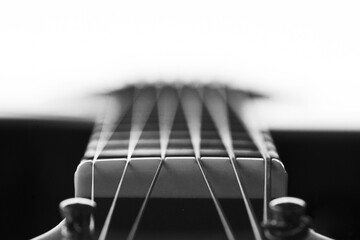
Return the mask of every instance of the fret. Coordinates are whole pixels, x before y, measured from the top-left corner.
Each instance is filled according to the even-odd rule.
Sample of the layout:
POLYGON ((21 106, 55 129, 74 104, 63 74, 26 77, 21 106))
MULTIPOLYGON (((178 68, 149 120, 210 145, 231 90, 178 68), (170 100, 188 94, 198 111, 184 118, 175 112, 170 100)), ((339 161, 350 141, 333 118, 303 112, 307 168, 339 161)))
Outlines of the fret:
MULTIPOLYGON (((188 144, 184 146, 168 147, 166 154, 168 156, 194 156, 194 153, 191 144, 188 144)), ((106 149, 100 154, 99 159, 106 158, 106 159, 111 158, 125 158, 127 154, 128 149, 126 148, 120 149, 122 148, 114 148, 112 149, 106 149)), ((160 150, 157 146, 155 147, 146 147, 142 146, 135 150, 133 156, 136 157, 144 156, 155 157, 160 157, 160 150)), ((227 153, 225 149, 219 148, 202 148, 200 151, 202 156, 207 157, 227 157, 227 153)), ((252 149, 235 149, 234 153, 236 157, 248 157, 261 158, 261 155, 259 151, 252 149)), ((87 159, 91 159, 95 151, 89 150, 84 158, 87 159)), ((273 152, 274 158, 276 158, 275 152, 273 152)))
POLYGON ((161 154, 160 148, 151 148, 153 149, 148 148, 148 149, 143 148, 141 149, 135 150, 133 154, 132 155, 133 158, 144 157, 159 157, 161 154))
POLYGON ((183 147, 176 147, 170 148, 169 146, 166 152, 166 155, 169 157, 174 157, 179 156, 190 157, 194 156, 194 152, 192 147, 190 143, 190 145, 183 147))
POLYGON ((185 118, 183 110, 183 109, 180 102, 178 105, 177 111, 176 111, 173 124, 166 153, 166 155, 171 157, 180 156, 186 156, 184 157, 194 156, 194 151, 191 143, 189 130, 185 121, 185 118))
POLYGON ((203 106, 202 115, 201 135, 201 139, 209 139, 214 141, 214 139, 217 143, 212 145, 203 141, 200 142, 200 150, 201 156, 228 156, 228 155, 222 142, 216 128, 212 119, 208 111, 205 106, 203 106), (206 132, 211 133, 206 135, 205 134, 206 132))
MULTIPOLYGON (((167 151, 167 155, 172 156, 193 156, 194 154, 192 147, 190 142, 175 143, 170 141, 167 151), (179 153, 175 154, 177 149, 179 149, 179 153), (184 155, 182 154, 187 153, 184 155)), ((141 141, 137 144, 137 148, 135 149, 134 156, 146 156, 146 154, 150 154, 152 156, 160 156, 159 142, 155 141, 149 141, 146 143, 141 141), (144 152, 140 154, 139 152, 144 152)), ((126 143, 115 145, 111 147, 105 147, 99 156, 99 159, 103 158, 122 157, 126 156, 127 152, 128 140, 126 143)), ((203 144, 200 150, 202 156, 212 156, 227 157, 227 153, 225 149, 217 146, 219 144, 203 144)), ((236 146, 237 147, 233 149, 236 157, 261 157, 260 153, 255 147, 249 148, 250 147, 244 148, 246 147, 241 148, 236 146)), ((91 159, 95 152, 95 149, 88 149, 85 154, 84 159, 91 159)), ((273 157, 277 158, 277 153, 273 150, 269 150, 273 157)))

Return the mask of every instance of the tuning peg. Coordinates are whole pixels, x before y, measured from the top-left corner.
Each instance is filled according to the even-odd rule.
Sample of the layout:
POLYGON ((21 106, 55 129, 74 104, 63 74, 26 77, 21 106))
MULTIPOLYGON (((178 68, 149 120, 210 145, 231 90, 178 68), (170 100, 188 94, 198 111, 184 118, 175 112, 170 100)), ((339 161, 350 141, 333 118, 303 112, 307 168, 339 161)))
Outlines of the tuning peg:
POLYGON ((309 232, 309 228, 310 220, 305 214, 306 208, 306 203, 302 200, 298 198, 290 197, 282 197, 272 200, 269 204, 269 220, 264 227, 265 227, 265 236, 269 239, 273 240, 294 239, 305 239, 309 232))
POLYGON ((306 202, 298 198, 290 197, 282 197, 272 200, 269 204, 269 209, 270 217, 269 221, 265 224, 264 229, 264 233, 267 239, 274 240, 331 240, 331 239, 322 235, 317 233, 310 228, 310 218, 305 215, 306 209, 306 202))
POLYGON ((93 239, 94 231, 94 221, 92 216, 96 203, 90 199, 82 198, 71 198, 63 201, 59 204, 61 215, 65 218, 65 222, 62 227, 61 232, 63 240, 88 240, 93 239))

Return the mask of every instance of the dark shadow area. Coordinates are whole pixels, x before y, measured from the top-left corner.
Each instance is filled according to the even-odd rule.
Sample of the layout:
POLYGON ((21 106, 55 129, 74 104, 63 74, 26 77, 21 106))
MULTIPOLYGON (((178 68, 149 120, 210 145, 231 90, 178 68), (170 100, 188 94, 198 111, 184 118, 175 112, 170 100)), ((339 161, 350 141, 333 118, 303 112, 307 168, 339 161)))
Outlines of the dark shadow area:
POLYGON ((360 132, 322 131, 310 131, 306 132, 292 131, 272 131, 274 141, 277 146, 279 154, 285 166, 289 176, 288 195, 303 198, 308 203, 308 214, 312 217, 314 228, 319 232, 337 239, 360 239, 360 235, 357 227, 360 223, 359 218, 360 211, 359 202, 360 176, 359 172, 360 168, 360 132))
MULTIPOLYGON (((73 175, 77 166, 83 155, 92 129, 92 124, 61 121, 31 120, 0 120, 1 180, 1 199, 3 231, 3 236, 12 236, 12 239, 27 239, 35 236, 50 229, 60 221, 58 203, 62 200, 73 196, 73 175)), ((314 228, 319 232, 338 239, 359 239, 359 234, 356 230, 359 223, 358 217, 360 212, 359 199, 357 192, 360 187, 360 176, 358 172, 360 168, 360 132, 321 131, 317 132, 283 131, 273 131, 273 138, 289 175, 289 195, 303 198, 308 204, 308 214, 312 217, 314 228)), ((227 212, 231 212, 231 207, 226 206, 227 212)), ((200 207, 205 204, 197 203, 200 207)))
POLYGON ((28 239, 48 230, 57 225, 60 219, 58 204, 62 200, 73 196, 74 192, 73 175, 78 164, 84 153, 91 130, 92 124, 38 120, 0 120, 0 149, 1 155, 0 160, 1 168, 1 221, 3 225, 4 236, 9 236, 13 239, 28 239))

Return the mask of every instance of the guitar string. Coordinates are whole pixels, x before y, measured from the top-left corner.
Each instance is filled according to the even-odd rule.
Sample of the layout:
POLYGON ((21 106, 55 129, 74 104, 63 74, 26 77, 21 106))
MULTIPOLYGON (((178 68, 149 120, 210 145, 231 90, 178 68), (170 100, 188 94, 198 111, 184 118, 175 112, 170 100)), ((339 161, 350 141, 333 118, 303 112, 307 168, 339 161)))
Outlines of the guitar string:
MULTIPOLYGON (((201 170, 202 170, 202 165, 200 161, 200 157, 197 157, 196 159, 199 166, 201 170)), ((208 182, 205 175, 203 174, 206 174, 202 171, 202 174, 205 176, 203 176, 205 180, 207 183, 208 185, 208 182)), ((157 172, 158 172, 161 167, 162 163, 160 163, 158 167, 157 172)), ((127 168, 127 166, 125 166, 124 170, 127 168)), ((240 181, 242 180, 238 179, 239 182, 242 182, 240 181)), ((208 188, 209 186, 211 190, 211 188, 209 185, 208 188)), ((233 160, 235 159, 233 158, 232 158, 233 160)), ((124 171, 122 171, 124 172, 126 171, 124 171)), ((157 175, 156 173, 155 175, 157 175)), ((155 180, 156 182, 156 179, 155 180)))
POLYGON ((144 211, 147 205, 149 199, 151 195, 156 182, 158 178, 159 174, 164 162, 164 159, 160 159, 159 163, 153 178, 147 192, 144 200, 138 213, 134 222, 128 235, 127 240, 133 240, 137 231, 141 220, 143 216, 144 211))
MULTIPOLYGON (((213 199, 215 203, 216 208, 219 213, 221 220, 225 226, 226 235, 227 235, 230 240, 235 239, 233 234, 226 219, 222 209, 216 197, 215 196, 208 180, 203 169, 203 166, 200 160, 200 155, 198 150, 198 154, 196 154, 196 161, 200 169, 202 175, 213 199)), ((155 174, 148 191, 144 201, 138 214, 134 224, 127 239, 128 240, 130 240, 134 238, 135 234, 146 205, 147 201, 148 200, 154 186, 157 178, 159 174, 160 170, 165 158, 165 153, 166 147, 162 149, 162 156, 159 164, 155 174)), ((175 108, 170 107, 169 106, 168 110, 173 109, 175 108)), ((164 125, 159 122, 161 126, 165 126, 164 125)), ((195 138, 200 139, 200 136, 195 138)), ((168 140, 168 134, 167 139, 166 137, 164 138, 168 140)), ((163 146, 168 146, 166 145, 161 145, 163 146)), ((199 149, 199 147, 195 148, 199 149)), ((167 132, 169 131, 164 131, 167 132)))
POLYGON ((187 92, 187 96, 180 96, 185 93, 184 88, 182 92, 183 93, 179 93, 185 116, 187 125, 188 125, 190 136, 191 141, 195 155, 195 160, 199 168, 204 181, 210 194, 213 201, 226 235, 229 240, 236 240, 233 232, 222 208, 217 198, 214 193, 213 189, 205 173, 201 160, 200 148, 201 138, 201 112, 203 107, 202 98, 197 97, 203 93, 199 92, 192 92, 194 93, 187 92))
MULTIPOLYGON (((232 166, 240 189, 243 197, 244 199, 244 203, 246 207, 253 230, 256 239, 264 239, 261 228, 260 229, 259 223, 254 212, 252 205, 248 197, 247 193, 246 186, 243 182, 242 175, 240 174, 240 170, 238 165, 236 163, 236 159, 234 154, 228 156, 230 157, 232 166)), ((225 92, 225 101, 223 101, 225 104, 224 108, 227 113, 228 109, 227 106, 228 103, 226 91, 225 92)), ((228 149, 230 153, 234 153, 233 149, 228 149)), ((230 134, 228 134, 228 138, 232 140, 232 138, 230 134)), ((238 118, 241 123, 241 121, 242 117, 239 116, 238 118)), ((230 132, 230 128, 231 127, 227 126, 228 131, 230 132)), ((244 124, 242 125, 245 126, 245 130, 247 126, 248 125, 244 124)), ((265 183, 264 189, 266 190, 266 185, 265 183)), ((232 148, 232 145, 227 145, 229 146, 232 148)), ((239 105, 242 102, 238 102, 239 105)), ((266 180, 268 178, 265 178, 265 182, 266 180)))
MULTIPOLYGON (((260 131, 259 125, 255 123, 259 122, 259 118, 256 118, 257 121, 250 120, 245 117, 250 115, 244 114, 243 110, 240 106, 244 106, 244 101, 253 100, 249 93, 245 94, 245 92, 239 92, 235 93, 235 90, 224 89, 226 93, 225 101, 235 113, 237 115, 238 119, 242 124, 252 140, 259 151, 264 161, 264 177, 263 200, 263 223, 266 224, 268 220, 268 204, 271 197, 271 158, 267 150, 267 148, 264 142, 263 136, 260 131), (238 99, 233 99, 235 95, 238 99), (233 95, 232 99, 229 95, 233 95)), ((254 114, 254 111, 251 112, 254 114)))
POLYGON ((200 170, 204 180, 206 184, 210 194, 215 206, 221 221, 224 228, 225 232, 226 235, 229 240, 235 240, 235 237, 233 231, 230 226, 229 222, 226 217, 224 212, 220 204, 220 203, 215 195, 206 175, 204 171, 202 163, 200 160, 200 156, 196 156, 195 158, 198 166, 200 170))
MULTIPOLYGON (((101 129, 99 135, 99 137, 96 143, 95 151, 93 156, 91 170, 91 200, 94 201, 95 196, 95 165, 98 158, 109 140, 115 131, 118 122, 120 122, 123 116, 124 116, 130 105, 128 98, 124 98, 120 101, 113 95, 109 94, 105 99, 104 103, 105 107, 104 106, 105 111, 100 113, 96 119, 95 123, 95 127, 101 124, 101 129), (114 119, 110 118, 113 117, 114 119)), ((129 89, 125 89, 123 90, 129 93, 129 89)))
POLYGON ((102 229, 98 239, 101 240, 105 240, 105 239, 107 235, 111 220, 115 207, 116 203, 124 178, 126 172, 129 165, 130 160, 126 160, 126 162, 124 168, 122 172, 121 177, 116 190, 111 206, 106 218, 102 229))
POLYGON ((152 88, 141 88, 142 93, 138 93, 139 96, 134 101, 132 108, 132 116, 130 133, 129 140, 128 152, 125 165, 120 178, 110 209, 106 217, 103 227, 99 236, 99 240, 105 240, 111 221, 112 217, 116 204, 124 179, 126 173, 131 160, 132 155, 134 151, 141 134, 150 114, 153 105, 155 101, 152 97, 152 88), (154 101, 149 101, 152 99, 154 101))
POLYGON ((161 155, 159 163, 145 197, 143 201, 140 209, 128 235, 127 240, 131 240, 134 239, 136 233, 148 202, 152 193, 165 160, 166 152, 169 141, 171 130, 174 122, 175 116, 176 111, 178 106, 178 99, 171 94, 167 94, 163 88, 161 96, 159 91, 161 90, 157 89, 157 96, 158 114, 158 118, 160 138, 160 145, 161 155))
MULTIPOLYGON (((105 221, 103 227, 101 231, 98 239, 100 240, 104 240, 106 237, 110 223, 111 215, 112 217, 112 212, 114 211, 115 205, 114 201, 118 200, 117 199, 117 196, 123 181, 126 170, 128 165, 128 161, 126 161, 120 180, 113 199, 112 203, 105 221), (109 215, 110 213, 110 217, 109 215)), ((136 94, 134 92, 133 99, 137 98, 136 97, 136 94)), ((125 112, 124 114, 121 116, 125 116, 125 112)), ((132 104, 129 104, 129 108, 130 106, 132 104)), ((112 135, 114 132, 111 134, 112 135)), ((115 132, 115 129, 114 130, 115 132)))
POLYGON ((251 203, 248 197, 247 191, 240 172, 239 168, 236 163, 236 158, 234 153, 232 136, 231 136, 229 123, 227 105, 225 100, 221 97, 221 93, 216 89, 210 89, 205 89, 204 100, 206 106, 216 126, 217 130, 224 145, 230 160, 231 165, 237 181, 248 215, 254 235, 256 240, 262 240, 263 238, 261 229, 257 220, 251 203))
POLYGON ((101 128, 92 161, 91 174, 91 200, 95 201, 94 200, 95 188, 95 166, 96 162, 102 151, 113 134, 117 125, 116 122, 119 122, 125 114, 124 114, 127 110, 130 104, 126 101, 122 101, 120 106, 119 103, 113 96, 109 95, 106 100, 105 107, 105 111, 96 119, 101 119, 96 121, 96 125, 101 125, 101 128), (114 110, 118 112, 117 120, 111 119, 111 115, 115 115, 114 110), (116 107, 114 106, 119 105, 116 107), (114 121, 114 123, 111 122, 114 121))
MULTIPOLYGON (((265 225, 268 221, 268 204, 271 198, 271 177, 272 159, 267 149, 264 139, 263 134, 261 134, 259 124, 258 124, 261 118, 257 117, 255 122, 251 119, 247 119, 243 116, 249 116, 249 114, 244 114, 244 111, 242 102, 249 100, 253 100, 249 93, 241 92, 236 92, 236 90, 225 89, 226 94, 227 92, 225 101, 226 101, 237 116, 239 121, 243 123, 243 125, 259 151, 264 161, 264 174, 263 205, 263 222, 265 225)), ((252 111, 252 115, 256 113, 255 111, 252 111)))
MULTIPOLYGON (((101 128, 98 140, 97 139, 96 147, 92 161, 91 172, 91 200, 94 201, 95 183, 95 161, 97 160, 100 150, 101 142, 103 141, 105 129, 105 121, 109 106, 110 101, 110 97, 104 101, 108 103, 105 103, 105 109, 104 113, 99 114, 99 118, 98 116, 95 123, 95 130, 97 126, 101 125, 101 128)), ((95 132, 94 130, 94 132, 93 135, 95 132)))
POLYGON ((106 100, 107 104, 106 104, 104 113, 97 118, 96 125, 100 125, 101 123, 101 128, 95 150, 92 162, 91 173, 91 200, 94 201, 95 189, 95 164, 99 156, 109 140, 113 134, 117 125, 116 122, 120 122, 125 113, 130 105, 128 101, 122 101, 118 108, 115 108, 113 105, 119 104, 119 101, 117 101, 109 94, 106 100), (111 124, 111 119, 109 114, 114 111, 114 109, 118 110, 119 116, 117 116, 117 119, 112 119, 114 122, 112 128, 108 126, 111 124), (101 121, 97 119, 102 118, 101 121), (107 119, 110 122, 106 122, 107 119), (109 129, 106 129, 107 125, 109 129), (108 133, 108 135, 105 134, 108 133))

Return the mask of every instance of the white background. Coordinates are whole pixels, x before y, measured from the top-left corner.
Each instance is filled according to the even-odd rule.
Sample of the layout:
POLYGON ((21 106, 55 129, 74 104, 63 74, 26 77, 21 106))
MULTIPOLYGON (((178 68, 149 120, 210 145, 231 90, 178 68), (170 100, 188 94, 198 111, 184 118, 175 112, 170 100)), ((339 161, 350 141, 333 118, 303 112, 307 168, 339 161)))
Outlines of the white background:
POLYGON ((246 88, 257 89, 270 95, 273 99, 259 108, 272 128, 360 129, 360 29, 360 10, 358 1, 215 1, 211 0, 193 1, 171 1, 167 0, 127 1, 34 1, 0 1, 0 117, 44 117, 59 116, 80 118, 92 116, 94 108, 86 98, 92 94, 109 90, 135 80, 153 80, 219 81, 246 88))

